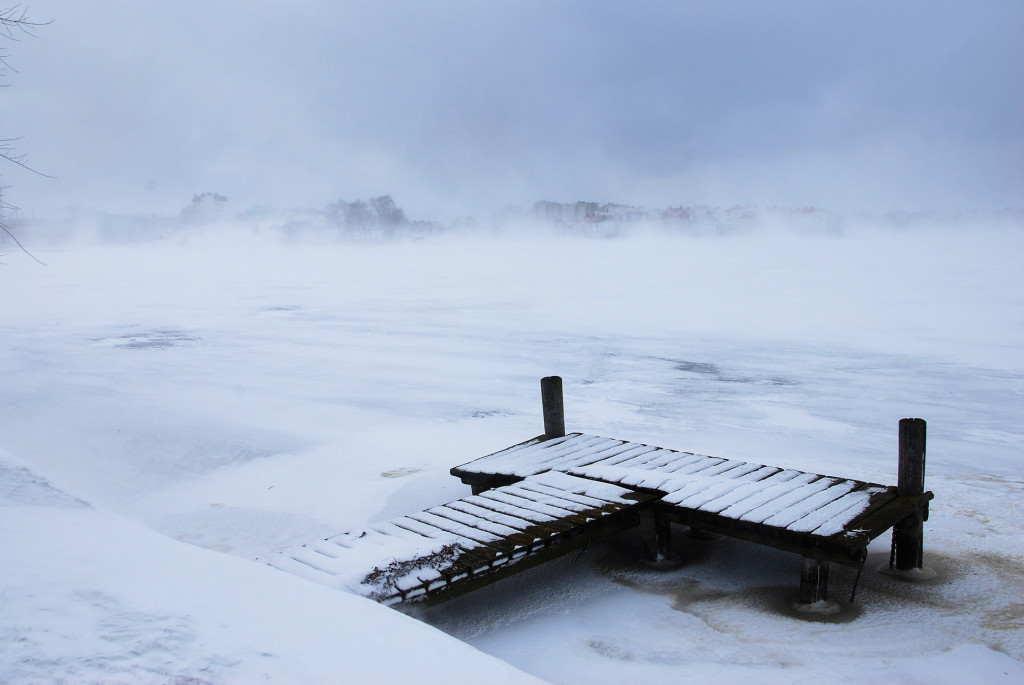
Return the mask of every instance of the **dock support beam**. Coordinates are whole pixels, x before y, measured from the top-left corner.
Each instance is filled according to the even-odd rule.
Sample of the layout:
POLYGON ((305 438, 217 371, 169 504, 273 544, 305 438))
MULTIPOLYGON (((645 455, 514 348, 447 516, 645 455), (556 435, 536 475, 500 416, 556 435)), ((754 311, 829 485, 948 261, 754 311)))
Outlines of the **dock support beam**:
POLYGON ((800 579, 800 591, 799 600, 792 604, 792 608, 799 614, 811 616, 828 616, 840 613, 841 607, 838 603, 828 600, 827 595, 829 568, 829 562, 813 558, 805 557, 802 560, 800 579))
POLYGON ((541 388, 544 422, 544 434, 547 439, 566 436, 565 427, 562 388, 562 379, 558 375, 541 378, 541 388))
POLYGON ((654 524, 656 543, 656 557, 655 561, 672 560, 671 530, 671 521, 662 516, 658 516, 656 511, 654 519, 654 524))
POLYGON ((684 562, 680 550, 674 549, 672 538, 672 519, 656 506, 643 511, 639 520, 639 527, 643 550, 640 562, 645 567, 655 569, 671 569, 679 567, 684 562))
MULTIPOLYGON (((916 496, 924 493, 926 433, 926 422, 918 418, 900 419, 899 427, 898 495, 903 496, 916 496)), ((925 511, 922 507, 895 524, 893 528, 893 553, 889 565, 899 571, 910 571, 923 568, 923 525, 925 518, 925 511)))
POLYGON ((802 561, 800 581, 800 605, 810 605, 827 600, 827 592, 829 565, 827 561, 804 557, 802 561))

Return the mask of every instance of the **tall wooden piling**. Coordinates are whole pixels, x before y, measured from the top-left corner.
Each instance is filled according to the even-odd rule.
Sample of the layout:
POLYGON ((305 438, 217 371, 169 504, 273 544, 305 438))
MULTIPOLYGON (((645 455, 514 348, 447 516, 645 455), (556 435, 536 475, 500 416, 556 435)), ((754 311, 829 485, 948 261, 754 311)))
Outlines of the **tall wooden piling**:
MULTIPOLYGON (((899 496, 916 496, 924 493, 926 440, 926 422, 918 417, 899 420, 899 445, 898 492, 899 496)), ((923 568, 923 527, 925 512, 922 507, 894 525, 893 530, 893 563, 897 570, 903 571, 923 568)))
POLYGON ((541 388, 544 422, 544 434, 546 438, 564 437, 566 433, 565 429, 562 386, 562 379, 558 375, 541 378, 541 388))

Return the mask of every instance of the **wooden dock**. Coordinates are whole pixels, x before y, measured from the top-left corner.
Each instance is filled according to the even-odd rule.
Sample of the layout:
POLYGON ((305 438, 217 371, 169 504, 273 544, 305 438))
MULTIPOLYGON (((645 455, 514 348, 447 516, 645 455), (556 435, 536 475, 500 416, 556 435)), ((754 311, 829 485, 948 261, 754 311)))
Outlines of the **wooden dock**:
POLYGON ((920 418, 900 421, 899 485, 891 486, 675 450, 580 433, 565 434, 559 377, 542 380, 546 434, 451 469, 451 473, 473 488, 471 496, 352 533, 334 536, 273 557, 271 565, 328 585, 349 590, 387 604, 424 599, 441 599, 477 588, 639 524, 644 513, 653 513, 656 557, 671 558, 671 524, 683 524, 695 530, 727 535, 802 555, 800 606, 815 607, 826 603, 829 562, 862 568, 870 541, 893 528, 893 567, 901 572, 923 567, 922 531, 932 493, 923 491, 925 424, 920 418))

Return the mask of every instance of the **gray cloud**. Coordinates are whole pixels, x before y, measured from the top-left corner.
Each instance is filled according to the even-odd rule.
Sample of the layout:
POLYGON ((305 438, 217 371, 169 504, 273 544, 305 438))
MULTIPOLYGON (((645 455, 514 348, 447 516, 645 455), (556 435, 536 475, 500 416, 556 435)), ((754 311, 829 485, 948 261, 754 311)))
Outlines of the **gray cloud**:
POLYGON ((60 177, 54 182, 4 172, 20 205, 45 209, 73 203, 133 211, 177 209, 199 190, 222 191, 237 205, 323 205, 333 200, 391 193, 415 216, 445 217, 544 198, 571 200, 586 198, 657 204, 704 203, 820 204, 841 209, 986 208, 1024 204, 1024 47, 1024 7, 1018 2, 729 2, 704 3, 538 2, 243 2, 239 0, 134 3, 39 0, 29 6, 34 17, 55 19, 36 39, 12 45, 12 87, 4 91, 4 135, 25 135, 22 146, 37 166, 60 177))

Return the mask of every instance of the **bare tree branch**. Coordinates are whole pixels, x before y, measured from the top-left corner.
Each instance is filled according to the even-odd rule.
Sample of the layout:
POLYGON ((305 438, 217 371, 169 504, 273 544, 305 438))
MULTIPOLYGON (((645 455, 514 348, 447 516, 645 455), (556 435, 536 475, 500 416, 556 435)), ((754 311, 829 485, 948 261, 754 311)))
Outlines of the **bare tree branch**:
MULTIPOLYGON (((37 22, 28 18, 27 11, 20 3, 6 8, 0 8, 0 37, 13 41, 18 41, 23 37, 35 37, 35 29, 52 22, 37 22)), ((26 156, 15 152, 14 144, 20 138, 1 138, 0 143, 0 160, 4 160, 33 173, 49 178, 53 178, 36 170, 26 164, 26 156)), ((3 200, 2 189, 0 187, 0 229, 27 255, 40 264, 46 264, 30 253, 2 220, 3 210, 8 209, 17 210, 17 208, 3 200)), ((6 53, 0 49, 0 75, 14 70, 6 60, 6 53)), ((0 87, 8 85, 4 83, 0 87)))
POLYGON ((20 4, 15 4, 14 6, 0 9, 0 33, 3 33, 8 39, 15 40, 19 40, 19 34, 31 37, 35 37, 34 31, 37 27, 48 25, 52 21, 38 22, 28 19, 27 12, 27 8, 23 8, 20 4))
MULTIPOLYGON (((18 41, 22 36, 35 37, 34 29, 52 22, 39 22, 29 19, 27 13, 27 8, 22 7, 20 3, 8 8, 0 8, 0 36, 10 40, 18 41)), ((18 138, 0 139, 0 158, 23 168, 31 172, 49 178, 53 178, 27 165, 25 154, 16 154, 13 144, 18 138)), ((0 74, 9 71, 15 71, 6 60, 6 54, 0 50, 0 74)), ((0 84, 0 87, 5 87, 9 84, 0 84)))
POLYGON ((24 154, 15 154, 13 143, 21 139, 19 138, 12 138, 10 139, 0 139, 0 158, 23 168, 33 173, 46 178, 54 178, 54 177, 41 172, 28 165, 25 161, 27 156, 24 154))
POLYGON ((24 246, 9 229, 4 223, 0 223, 0 229, 27 255, 32 259, 41 265, 46 266, 48 265, 36 257, 29 251, 24 246))

